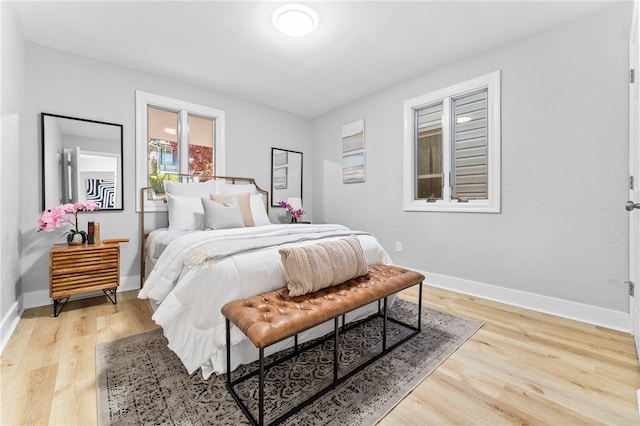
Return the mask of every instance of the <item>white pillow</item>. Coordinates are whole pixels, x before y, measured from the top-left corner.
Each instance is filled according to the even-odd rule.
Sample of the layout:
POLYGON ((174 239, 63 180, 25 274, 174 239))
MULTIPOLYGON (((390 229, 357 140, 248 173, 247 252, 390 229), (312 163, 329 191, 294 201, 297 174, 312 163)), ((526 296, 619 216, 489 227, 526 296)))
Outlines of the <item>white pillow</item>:
POLYGON ((264 200, 262 194, 253 194, 250 198, 250 206, 255 226, 269 225, 271 223, 265 208, 264 200))
POLYGON ((171 230, 181 230, 185 231, 194 230, 204 230, 204 213, 201 201, 199 197, 179 196, 167 193, 169 228, 171 230))
POLYGON ((210 230, 240 228, 244 227, 244 223, 240 209, 236 199, 234 198, 222 203, 203 197, 200 199, 204 210, 204 215, 205 229, 210 230))
POLYGON ((256 186, 253 184, 230 184, 222 182, 217 183, 217 189, 215 192, 216 194, 227 195, 235 195, 245 193, 257 194, 256 186))
POLYGON ((210 193, 214 193, 216 190, 216 181, 212 180, 200 183, 201 182, 189 182, 185 183, 166 180, 164 182, 165 192, 172 195, 196 197, 206 197, 210 193))

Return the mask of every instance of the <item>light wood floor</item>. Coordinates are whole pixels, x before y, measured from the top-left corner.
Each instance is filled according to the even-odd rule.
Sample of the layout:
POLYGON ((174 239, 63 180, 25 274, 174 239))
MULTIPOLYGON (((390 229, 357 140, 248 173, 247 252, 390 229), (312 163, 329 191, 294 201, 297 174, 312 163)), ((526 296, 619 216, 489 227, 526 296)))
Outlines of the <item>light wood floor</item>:
MULTIPOLYGON (((437 289, 426 286, 423 299, 431 306, 485 322, 481 329, 382 420, 381 425, 506 424, 536 424, 565 425, 601 424, 640 425, 635 391, 640 387, 640 369, 632 337, 627 334, 437 289)), ((110 305, 103 297, 70 302, 58 318, 52 317, 51 306, 27 310, 1 357, 0 383, 1 401, 0 424, 69 424, 89 425, 97 423, 95 376, 95 345, 154 328, 147 303, 136 298, 137 292, 119 293, 118 305, 110 305)), ((418 293, 409 291, 403 297, 416 299, 418 293)))

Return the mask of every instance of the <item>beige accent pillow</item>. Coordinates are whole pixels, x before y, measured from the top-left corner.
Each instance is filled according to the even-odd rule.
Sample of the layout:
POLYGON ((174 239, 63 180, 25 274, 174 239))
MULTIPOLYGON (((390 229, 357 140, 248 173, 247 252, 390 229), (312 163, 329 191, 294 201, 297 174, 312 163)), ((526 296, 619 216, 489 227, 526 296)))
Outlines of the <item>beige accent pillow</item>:
POLYGON ((255 226, 250 203, 250 194, 248 192, 244 193, 231 195, 210 194, 210 198, 215 201, 220 203, 224 203, 229 201, 233 199, 237 199, 238 205, 240 209, 245 227, 251 227, 255 226))
POLYGON ((324 288, 342 283, 350 279, 367 274, 368 266, 360 241, 355 235, 337 240, 319 243, 300 247, 286 247, 279 250, 286 276, 288 290, 290 296, 297 296, 317 291, 324 288))

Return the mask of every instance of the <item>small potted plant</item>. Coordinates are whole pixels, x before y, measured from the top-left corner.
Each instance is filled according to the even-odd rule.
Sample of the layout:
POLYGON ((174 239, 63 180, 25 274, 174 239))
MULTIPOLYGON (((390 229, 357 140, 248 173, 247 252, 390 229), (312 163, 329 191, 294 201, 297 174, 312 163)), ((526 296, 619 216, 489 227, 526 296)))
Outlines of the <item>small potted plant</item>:
POLYGON ((66 234, 67 243, 71 245, 78 244, 78 245, 85 244, 87 240, 87 232, 79 230, 77 214, 81 211, 93 211, 99 209, 99 205, 93 201, 88 201, 83 203, 71 203, 59 205, 47 210, 43 211, 40 216, 38 223, 38 231, 50 232, 57 228, 62 224, 66 223, 70 223, 72 227, 66 234))
POLYGON ((301 208, 299 209, 294 209, 290 204, 285 201, 280 201, 279 204, 282 207, 290 214, 291 218, 291 223, 297 223, 298 218, 300 218, 305 213, 301 208))

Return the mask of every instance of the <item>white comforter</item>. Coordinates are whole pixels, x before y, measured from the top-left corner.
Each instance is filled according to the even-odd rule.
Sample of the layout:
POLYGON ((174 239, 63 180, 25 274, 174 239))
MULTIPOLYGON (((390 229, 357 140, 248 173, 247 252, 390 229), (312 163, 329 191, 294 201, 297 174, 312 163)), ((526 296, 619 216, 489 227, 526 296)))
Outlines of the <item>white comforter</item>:
MULTIPOLYGON (((270 225, 248 228, 190 233, 173 240, 161 255, 139 294, 140 298, 153 300, 158 306, 152 318, 162 328, 171 348, 179 357, 190 374, 200 368, 205 379, 213 373, 226 372, 225 321, 220 308, 229 302, 284 287, 287 283, 277 247, 258 248, 227 256, 220 256, 216 259, 192 266, 194 254, 216 249, 225 241, 243 239, 255 240, 258 247, 262 247, 265 237, 289 238, 284 235, 297 235, 317 238, 322 233, 327 233, 329 239, 336 239, 349 234, 349 229, 341 225, 316 225, 297 224, 293 225, 270 225)), ((233 327, 231 336, 232 350, 232 368, 257 360, 258 352, 240 331, 233 327)), ((390 264, 392 260, 372 235, 358 235, 368 264, 383 263, 390 264)), ((298 336, 301 342, 321 336, 332 330, 332 321, 307 331, 298 336)), ((361 318, 373 312, 377 308, 377 304, 355 311, 346 317, 348 321, 361 318)), ((293 337, 270 347, 266 351, 267 355, 292 345, 293 337)), ((304 245, 314 243, 317 239, 285 245, 304 245)))

